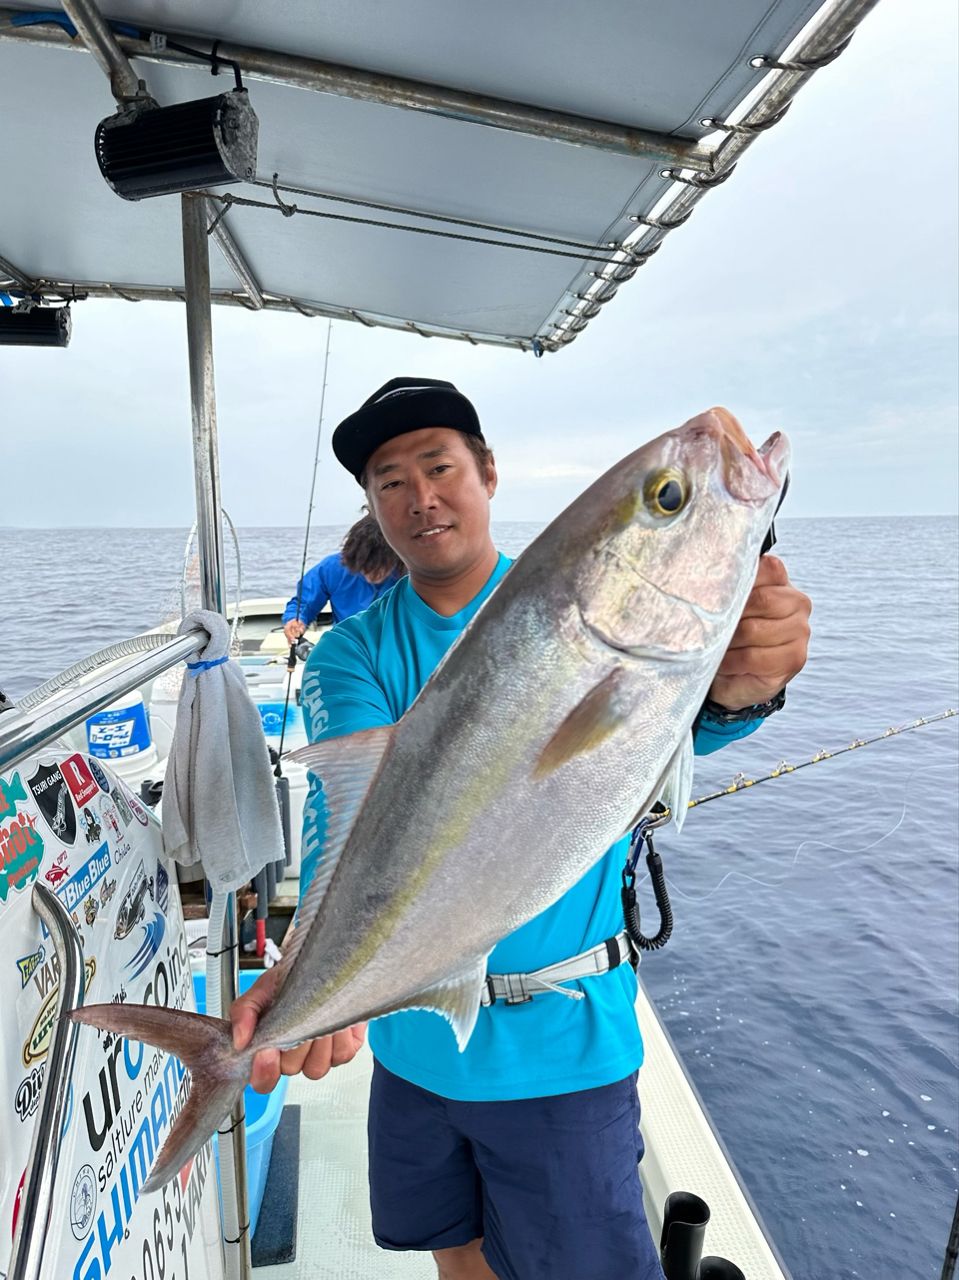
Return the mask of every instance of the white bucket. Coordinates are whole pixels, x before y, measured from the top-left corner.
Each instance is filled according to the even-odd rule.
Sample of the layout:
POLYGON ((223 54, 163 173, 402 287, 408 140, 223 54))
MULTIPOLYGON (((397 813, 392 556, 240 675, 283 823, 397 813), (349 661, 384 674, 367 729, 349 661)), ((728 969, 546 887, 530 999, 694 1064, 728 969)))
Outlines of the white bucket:
POLYGON ((123 777, 157 764, 158 754, 152 736, 149 716, 141 694, 135 689, 101 711, 88 718, 86 722, 87 749, 90 755, 107 763, 123 777))

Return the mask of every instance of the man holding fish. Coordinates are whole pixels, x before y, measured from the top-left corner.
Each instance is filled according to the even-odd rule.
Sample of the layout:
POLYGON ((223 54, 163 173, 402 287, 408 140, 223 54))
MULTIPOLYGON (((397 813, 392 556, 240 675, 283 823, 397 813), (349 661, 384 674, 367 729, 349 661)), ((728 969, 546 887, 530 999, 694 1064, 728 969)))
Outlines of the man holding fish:
MULTIPOLYGON (((450 1280, 594 1280, 661 1275, 644 1217, 636 1164, 641 1151, 636 1075, 643 1053, 634 1013, 635 977, 629 963, 574 983, 581 1000, 546 986, 534 998, 484 1007, 463 1053, 436 1014, 407 1010, 372 1025, 375 1062, 370 1114, 370 1172, 375 1238, 385 1248, 433 1250, 441 1276, 450 1280)), ((510 567, 489 536, 489 502, 496 488, 495 464, 472 405, 449 384, 422 379, 394 379, 340 426, 332 439, 338 458, 358 479, 390 545, 409 568, 409 579, 377 607, 321 642, 310 659, 303 686, 313 738, 331 738, 398 721, 453 642, 510 567)), ((696 727, 696 752, 706 753, 754 729, 805 660, 810 606, 777 559, 765 555, 696 727)), ((490 972, 529 972, 589 949, 622 932, 618 890, 625 849, 622 841, 559 901, 498 944, 489 961, 490 972)), ((364 1039, 362 1024, 285 1050, 260 1053, 252 1078, 260 1089, 271 1089, 280 1072, 317 1078, 353 1057, 364 1039)), ((234 1005, 233 1020, 238 1046, 249 1040, 259 1007, 256 989, 234 1005)), ((717 410, 711 416, 735 450, 753 451, 733 418, 717 410)), ((666 519, 682 480, 665 473, 658 499, 666 519)), ((315 847, 302 866, 304 889, 317 867, 315 847)), ((522 687, 516 687, 516 732, 526 711, 522 687)))
POLYGON ((202 1146, 249 1080, 268 1091, 282 1072, 318 1079, 357 1054, 368 1022, 375 1064, 369 1116, 371 1198, 375 1239, 386 1249, 432 1251, 443 1280, 662 1280, 640 1198, 637 1078, 643 1050, 634 1012, 636 980, 624 931, 619 889, 630 829, 662 794, 680 821, 689 795, 693 751, 707 753, 750 731, 782 703, 782 689, 806 661, 810 605, 774 557, 759 557, 785 482, 790 446, 778 432, 757 451, 725 409, 711 410, 636 450, 589 487, 511 565, 491 541, 489 519, 497 472, 472 404, 449 383, 400 377, 389 382, 335 430, 333 451, 365 489, 371 510, 409 575, 370 607, 326 634, 310 655, 302 686, 312 745, 296 753, 313 774, 304 832, 299 919, 282 961, 232 1006, 230 1022, 147 1006, 94 1004, 72 1017, 171 1050, 191 1070, 191 1093, 145 1185, 160 1187, 202 1146))

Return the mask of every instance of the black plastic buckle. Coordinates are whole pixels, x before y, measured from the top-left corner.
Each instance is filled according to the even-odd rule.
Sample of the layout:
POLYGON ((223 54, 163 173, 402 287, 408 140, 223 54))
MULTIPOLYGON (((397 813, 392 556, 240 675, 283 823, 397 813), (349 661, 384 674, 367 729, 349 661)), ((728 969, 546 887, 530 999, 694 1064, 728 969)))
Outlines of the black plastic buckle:
POLYGON ((485 981, 486 988, 489 999, 488 1007, 492 1006, 496 1003, 497 999, 491 975, 487 974, 485 981))
POLYGON ((607 951, 608 971, 612 971, 622 962, 622 958, 619 943, 616 937, 606 939, 604 944, 607 951))

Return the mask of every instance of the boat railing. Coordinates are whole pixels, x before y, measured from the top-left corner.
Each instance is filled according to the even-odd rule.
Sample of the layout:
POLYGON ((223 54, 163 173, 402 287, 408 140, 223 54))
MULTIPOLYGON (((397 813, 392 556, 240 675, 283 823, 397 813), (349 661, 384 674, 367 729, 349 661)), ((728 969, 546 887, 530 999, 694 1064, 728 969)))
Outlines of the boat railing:
MULTIPOLYGON (((124 645, 114 646, 71 668, 36 692, 41 694, 49 685, 51 693, 30 706, 29 694, 26 708, 16 707, 0 715, 0 771, 5 770, 29 754, 44 747, 98 711, 198 653, 208 642, 207 632, 199 628, 183 635, 170 638, 155 636, 146 651, 134 651, 121 658, 114 656, 124 645)), ((144 638, 138 637, 130 645, 144 638)))
POLYGON ((32 905, 51 935, 60 968, 58 1006, 45 1068, 41 1102, 24 1177, 20 1208, 15 1227, 7 1280, 37 1280, 41 1273, 54 1203, 61 1144, 76 1049, 79 1025, 63 1016, 82 1005, 84 993, 84 967, 81 943, 67 910, 51 890, 39 883, 33 887, 32 905))

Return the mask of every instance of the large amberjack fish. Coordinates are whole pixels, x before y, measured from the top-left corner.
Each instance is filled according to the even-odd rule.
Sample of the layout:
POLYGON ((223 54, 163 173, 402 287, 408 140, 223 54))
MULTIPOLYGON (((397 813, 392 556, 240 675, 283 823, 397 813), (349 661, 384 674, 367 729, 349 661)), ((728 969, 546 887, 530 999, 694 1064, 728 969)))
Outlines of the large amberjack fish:
POLYGON ((558 900, 667 788, 680 814, 691 782, 691 728, 741 614, 786 475, 789 445, 780 433, 755 450, 732 415, 717 408, 656 439, 617 464, 570 505, 520 556, 398 723, 307 747, 295 753, 322 781, 328 809, 327 844, 280 972, 273 1004, 262 1014, 248 1050, 235 1052, 228 1021, 143 1006, 99 1005, 78 1010, 75 1019, 160 1046, 184 1060, 192 1075, 191 1095, 145 1187, 160 1187, 206 1141, 247 1082, 256 1050, 285 1047, 408 1007, 433 1010, 448 1018, 463 1048, 477 1019, 488 954, 497 941, 558 900))

